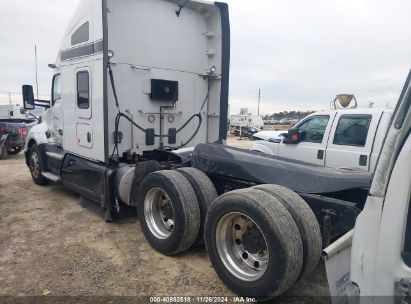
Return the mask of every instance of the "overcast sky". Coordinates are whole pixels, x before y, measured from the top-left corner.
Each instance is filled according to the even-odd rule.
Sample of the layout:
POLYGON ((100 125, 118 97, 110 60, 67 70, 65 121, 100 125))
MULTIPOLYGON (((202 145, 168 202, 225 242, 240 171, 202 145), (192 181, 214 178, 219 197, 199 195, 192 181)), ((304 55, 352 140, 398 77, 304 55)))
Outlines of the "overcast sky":
MULTIPOLYGON (((339 93, 353 93, 364 107, 372 100, 378 107, 395 106, 411 65, 411 0, 380 1, 376 0, 313 0, 309 1, 245 0, 228 0, 230 7, 232 35, 232 48, 230 101, 232 114, 238 112, 241 107, 248 107, 253 114, 257 112, 257 89, 262 88, 261 113, 265 114, 283 110, 311 110, 327 109, 331 100, 339 93)), ((41 95, 49 96, 51 73, 47 65, 55 60, 65 28, 79 0, 0 0, 0 74, 0 103, 7 103, 9 90, 13 93, 12 98, 15 103, 20 102, 19 92, 22 83, 35 84, 34 45, 37 44, 39 67, 39 90, 41 95)))

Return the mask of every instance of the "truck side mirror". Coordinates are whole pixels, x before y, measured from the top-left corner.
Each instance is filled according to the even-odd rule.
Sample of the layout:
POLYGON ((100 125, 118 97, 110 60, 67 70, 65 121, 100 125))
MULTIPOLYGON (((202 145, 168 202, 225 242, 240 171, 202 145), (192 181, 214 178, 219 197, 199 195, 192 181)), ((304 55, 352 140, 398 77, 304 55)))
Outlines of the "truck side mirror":
POLYGON ((297 128, 292 128, 288 130, 288 135, 284 141, 285 143, 290 144, 298 144, 305 139, 305 132, 303 131, 301 131, 297 128))
POLYGON ((23 101, 24 109, 28 110, 32 110, 35 109, 35 102, 34 98, 33 87, 30 85, 23 85, 22 88, 23 101))

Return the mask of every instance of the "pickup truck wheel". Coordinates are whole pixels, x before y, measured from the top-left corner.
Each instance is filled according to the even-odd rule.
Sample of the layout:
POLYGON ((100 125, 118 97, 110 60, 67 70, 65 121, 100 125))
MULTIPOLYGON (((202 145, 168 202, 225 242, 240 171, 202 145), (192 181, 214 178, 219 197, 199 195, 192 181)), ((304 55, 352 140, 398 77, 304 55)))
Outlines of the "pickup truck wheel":
POLYGON ((32 178, 35 183, 42 186, 48 184, 48 180, 42 176, 43 168, 41 153, 38 148, 36 144, 35 144, 30 148, 29 161, 29 167, 32 178))
POLYGON ((5 159, 7 155, 7 150, 5 146, 5 144, 3 144, 0 149, 0 160, 3 159, 5 159))
POLYGON ((205 219, 209 209, 214 201, 218 196, 216 189, 211 181, 206 174, 199 170, 194 168, 182 168, 177 170, 179 172, 189 181, 195 192, 199 205, 201 216, 201 223, 200 227, 199 234, 195 243, 194 242, 194 246, 200 246, 204 244, 204 225, 205 219))
POLYGON ((277 185, 260 185, 253 188, 264 191, 274 197, 289 211, 298 227, 302 239, 303 249, 303 264, 300 279, 307 278, 316 268, 320 259, 322 247, 322 239, 319 224, 313 212, 309 206, 298 194, 287 188, 277 185))
POLYGON ((214 202, 207 215, 205 227, 205 237, 206 247, 213 266, 219 276, 226 285, 238 294, 266 299, 278 296, 288 290, 296 281, 300 275, 303 259, 303 250, 302 243, 298 228, 289 212, 277 199, 263 191, 257 189, 236 190, 221 196, 214 202))
POLYGON ((16 155, 20 153, 22 149, 22 147, 9 147, 9 146, 6 142, 5 145, 7 149, 7 154, 10 155, 16 155))
POLYGON ((200 227, 201 219, 200 210, 196 195, 188 180, 181 173, 174 171, 162 171, 149 174, 145 177, 140 186, 137 201, 137 208, 139 220, 144 234, 147 240, 154 249, 165 255, 175 255, 191 247, 197 239, 200 227))

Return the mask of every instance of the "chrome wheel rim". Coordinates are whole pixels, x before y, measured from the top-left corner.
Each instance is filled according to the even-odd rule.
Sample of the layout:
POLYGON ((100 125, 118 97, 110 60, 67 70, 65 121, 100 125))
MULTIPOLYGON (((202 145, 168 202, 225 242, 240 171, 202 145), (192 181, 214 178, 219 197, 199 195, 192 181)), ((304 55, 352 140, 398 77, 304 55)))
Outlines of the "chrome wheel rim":
POLYGON ((33 152, 30 158, 30 170, 33 177, 38 178, 40 175, 40 165, 39 158, 36 152, 33 152))
POLYGON ((172 204, 168 194, 159 188, 153 188, 148 191, 145 197, 144 204, 144 214, 147 225, 151 232, 156 238, 161 239, 167 239, 172 233, 174 229, 174 212, 172 204))
POLYGON ((246 281, 255 281, 261 278, 265 273, 267 269, 269 260, 269 256, 267 244, 265 237, 258 225, 249 217, 241 213, 233 212, 225 215, 221 218, 217 226, 216 235, 216 243, 219 256, 221 260, 232 275, 241 280, 246 281))

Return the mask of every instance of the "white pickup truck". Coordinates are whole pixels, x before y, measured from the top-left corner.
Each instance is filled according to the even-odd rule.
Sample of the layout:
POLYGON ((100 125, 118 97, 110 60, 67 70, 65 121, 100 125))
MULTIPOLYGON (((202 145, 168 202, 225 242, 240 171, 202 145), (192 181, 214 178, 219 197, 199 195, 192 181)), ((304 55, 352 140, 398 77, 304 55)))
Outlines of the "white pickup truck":
POLYGON ((355 168, 372 172, 374 171, 393 112, 391 109, 345 109, 343 110, 333 110, 318 112, 308 116, 287 132, 281 131, 263 131, 253 135, 257 140, 250 150, 305 162, 322 166, 338 168, 355 168))

